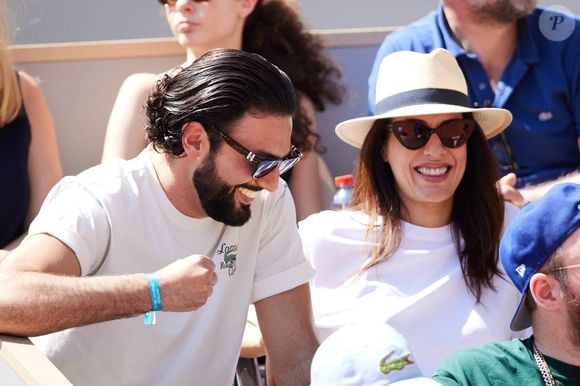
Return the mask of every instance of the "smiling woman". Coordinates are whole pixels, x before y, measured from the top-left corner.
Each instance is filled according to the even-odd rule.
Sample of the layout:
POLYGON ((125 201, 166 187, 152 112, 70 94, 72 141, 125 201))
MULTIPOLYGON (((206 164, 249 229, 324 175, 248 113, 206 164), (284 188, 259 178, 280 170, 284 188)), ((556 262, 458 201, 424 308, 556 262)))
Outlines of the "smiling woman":
POLYGON ((502 109, 472 109, 467 102, 467 85, 458 64, 449 52, 439 48, 428 55, 404 51, 387 56, 381 65, 377 90, 378 115, 351 119, 338 124, 336 131, 339 138, 361 150, 357 164, 351 210, 322 212, 299 223, 305 253, 318 272, 311 282, 315 322, 319 338, 323 340, 342 326, 362 320, 379 320, 390 324, 405 336, 411 349, 410 360, 418 365, 424 375, 430 376, 444 357, 461 348, 488 341, 509 339, 512 334, 509 328, 509 313, 497 313, 498 309, 512 309, 518 301, 517 291, 502 279, 498 262, 497 250, 504 222, 509 222, 517 208, 507 204, 506 209, 495 186, 497 172, 494 159, 485 139, 502 131, 511 120, 511 113, 502 109))

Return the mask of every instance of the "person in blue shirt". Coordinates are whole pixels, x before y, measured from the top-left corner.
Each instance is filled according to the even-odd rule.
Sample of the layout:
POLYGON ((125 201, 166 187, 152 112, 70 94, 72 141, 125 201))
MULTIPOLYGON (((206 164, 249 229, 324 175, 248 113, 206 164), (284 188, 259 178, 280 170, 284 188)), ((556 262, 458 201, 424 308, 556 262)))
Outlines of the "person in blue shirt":
POLYGON ((470 101, 474 106, 506 108, 514 114, 513 123, 501 134, 489 140, 503 176, 499 183, 505 198, 518 204, 540 197, 553 183, 568 180, 580 182, 580 56, 577 51, 580 46, 580 19, 572 15, 538 7, 535 0, 483 0, 479 1, 443 0, 439 8, 421 19, 386 37, 377 54, 369 80, 369 112, 374 114, 377 72, 382 59, 391 52, 402 50, 429 52, 436 48, 445 48, 454 54, 467 79, 470 101))

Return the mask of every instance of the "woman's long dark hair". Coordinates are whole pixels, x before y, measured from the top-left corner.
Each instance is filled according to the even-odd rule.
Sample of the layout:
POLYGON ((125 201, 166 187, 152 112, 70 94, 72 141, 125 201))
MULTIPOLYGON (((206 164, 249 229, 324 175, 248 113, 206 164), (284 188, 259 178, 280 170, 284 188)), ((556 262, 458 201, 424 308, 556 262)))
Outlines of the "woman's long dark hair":
MULTIPOLYGON (((291 79, 299 95, 303 95, 310 100, 317 111, 324 111, 327 102, 338 104, 342 102, 344 89, 336 80, 342 76, 339 68, 328 58, 324 54, 324 46, 319 38, 306 31, 296 11, 283 0, 258 0, 255 8, 246 20, 243 33, 242 49, 249 52, 258 53, 283 70, 291 79)), ((322 154, 325 150, 320 143, 320 135, 310 130, 312 124, 303 108, 299 105, 293 122, 292 141, 302 152, 312 150, 322 154)))
MULTIPOLYGON (((498 265, 498 248, 504 220, 504 204, 496 185, 499 176, 496 162, 480 126, 476 124, 476 128, 467 143, 467 157, 465 173, 454 195, 451 217, 451 228, 466 285, 480 303, 483 288, 494 289, 493 280, 495 275, 501 275, 498 265)), ((367 213, 370 219, 367 237, 379 229, 381 237, 368 260, 360 267, 357 273, 365 271, 392 256, 398 248, 401 240, 402 201, 396 191, 394 178, 391 168, 383 159, 384 144, 390 134, 386 130, 384 120, 376 120, 366 137, 355 169, 355 183, 352 202, 354 207, 367 213), (379 218, 383 220, 380 226, 376 225, 379 218)), ((464 116, 471 117, 471 113, 464 116)))

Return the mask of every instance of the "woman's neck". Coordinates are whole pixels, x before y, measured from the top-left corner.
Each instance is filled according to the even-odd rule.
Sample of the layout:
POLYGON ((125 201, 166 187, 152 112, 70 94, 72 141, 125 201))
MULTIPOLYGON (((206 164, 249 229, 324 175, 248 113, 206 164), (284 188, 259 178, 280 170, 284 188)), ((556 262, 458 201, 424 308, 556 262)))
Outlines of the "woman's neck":
POLYGON ((448 202, 442 203, 418 203, 414 202, 409 204, 402 203, 402 220, 417 226, 432 228, 442 227, 450 223, 452 208, 452 199, 448 202))

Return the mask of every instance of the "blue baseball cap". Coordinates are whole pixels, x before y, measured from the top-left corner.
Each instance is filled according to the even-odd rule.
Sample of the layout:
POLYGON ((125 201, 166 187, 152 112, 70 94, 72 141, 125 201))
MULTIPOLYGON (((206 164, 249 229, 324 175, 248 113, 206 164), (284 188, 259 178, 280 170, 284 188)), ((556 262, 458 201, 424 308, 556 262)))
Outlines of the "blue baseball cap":
POLYGON ((538 272, 548 259, 567 238, 580 226, 580 184, 572 183, 563 183, 554 186, 545 196, 537 201, 527 204, 517 215, 507 228, 501 240, 499 249, 500 259, 505 271, 522 295, 519 305, 510 324, 511 330, 518 331, 531 327, 531 315, 525 304, 525 294, 531 279, 534 274, 538 272))

